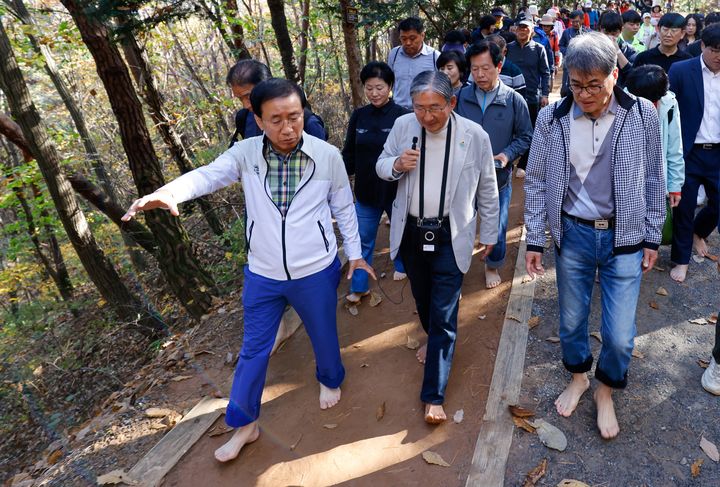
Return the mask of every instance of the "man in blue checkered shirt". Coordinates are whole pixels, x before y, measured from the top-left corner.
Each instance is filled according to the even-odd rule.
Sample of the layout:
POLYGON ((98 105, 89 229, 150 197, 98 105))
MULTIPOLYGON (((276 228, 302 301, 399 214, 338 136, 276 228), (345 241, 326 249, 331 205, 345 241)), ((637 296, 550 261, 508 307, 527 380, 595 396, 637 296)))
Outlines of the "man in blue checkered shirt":
POLYGON ((610 439, 620 433, 612 398, 613 390, 625 388, 636 331, 635 316, 642 274, 650 270, 655 262, 665 216, 665 190, 659 122, 656 111, 650 102, 630 95, 615 86, 618 73, 616 66, 618 45, 601 33, 588 33, 571 40, 564 65, 569 74, 571 95, 540 111, 532 143, 525 184, 525 223, 527 227, 526 269, 530 276, 543 273, 542 260, 547 220, 555 246, 560 318, 559 334, 561 341, 564 367, 572 374, 572 380, 555 402, 558 413, 566 417, 571 415, 590 384, 587 374, 594 363, 589 344, 588 321, 596 272, 600 278, 602 316, 601 327, 602 345, 595 372, 598 383, 594 396, 597 407, 597 424, 603 438, 610 439))

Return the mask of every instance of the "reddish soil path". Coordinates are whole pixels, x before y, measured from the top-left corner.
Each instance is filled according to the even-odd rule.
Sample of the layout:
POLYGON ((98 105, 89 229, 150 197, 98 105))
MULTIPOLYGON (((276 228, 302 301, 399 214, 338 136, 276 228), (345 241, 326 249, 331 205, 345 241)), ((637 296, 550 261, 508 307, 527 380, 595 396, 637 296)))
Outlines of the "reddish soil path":
MULTIPOLYGON (((339 331, 344 363, 347 373, 341 402, 331 410, 321 411, 318 405, 318 388, 314 378, 314 361, 310 344, 304 329, 299 330, 271 360, 263 400, 260 439, 243 450, 237 460, 225 465, 217 464, 212 452, 229 438, 229 434, 216 437, 203 436, 165 478, 163 486, 251 486, 398 485, 447 486, 464 485, 484 410, 516 257, 522 216, 522 181, 515 180, 509 223, 509 244, 507 260, 501 272, 503 283, 494 290, 485 290, 483 263, 476 259, 465 279, 460 307, 458 339, 445 408, 450 418, 459 409, 464 410, 464 420, 458 425, 451 420, 434 428, 423 422, 419 393, 423 370, 415 357, 415 351, 406 348, 407 337, 424 340, 414 309, 414 302, 407 281, 393 283, 387 248, 379 250, 375 263, 375 269, 388 274, 380 283, 387 295, 378 307, 370 307, 367 298, 359 308, 359 315, 353 316, 339 303, 339 331), (426 450, 437 452, 452 466, 446 468, 426 464, 420 455, 426 450), (377 410, 385 402, 385 412, 381 420, 376 419, 377 410), (337 425, 331 430, 323 425, 337 425)), ((387 231, 384 225, 378 242, 387 242, 387 231)), ((226 393, 231 385, 228 381, 221 385, 226 393)))

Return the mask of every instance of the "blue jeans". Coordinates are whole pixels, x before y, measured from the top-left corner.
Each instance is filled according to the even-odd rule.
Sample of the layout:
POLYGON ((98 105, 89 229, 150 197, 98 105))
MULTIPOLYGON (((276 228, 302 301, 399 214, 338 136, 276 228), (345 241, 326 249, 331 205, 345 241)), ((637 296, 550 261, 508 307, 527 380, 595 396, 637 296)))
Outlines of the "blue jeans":
POLYGON ((452 247, 449 223, 447 218, 438 237, 437 251, 431 253, 420 251, 420 233, 414 231, 410 220, 405 229, 400 249, 406 268, 417 310, 423 328, 428 335, 427 351, 421 395, 421 401, 428 404, 443 404, 454 352, 457 330, 457 317, 461 287, 464 275, 457 266, 452 247))
POLYGON ((556 250, 556 267, 560 314, 560 324, 559 335, 561 340, 563 363, 569 372, 578 373, 588 372, 591 368, 593 361, 589 343, 588 321, 596 271, 598 271, 600 280, 602 315, 601 324, 602 345, 595 376, 599 381, 612 388, 624 388, 627 383, 627 374, 636 333, 635 315, 639 294, 642 272, 641 267, 643 250, 628 254, 613 254, 614 230, 598 230, 562 216, 563 231, 562 248, 556 250))
POLYGON ((499 230, 497 243, 486 259, 487 266, 492 269, 498 269, 504 265, 506 253, 506 236, 508 224, 508 220, 509 206, 512 194, 512 184, 511 180, 505 187, 499 190, 499 230))
POLYGON ((340 262, 338 258, 324 270, 303 278, 284 281, 270 279, 254 273, 246 266, 242 300, 244 308, 244 332, 242 348, 234 376, 225 421, 230 427, 241 427, 258 419, 268 363, 281 318, 288 302, 297 312, 309 336, 315 356, 317 381, 330 388, 338 388, 346 375, 341 359, 336 324, 337 290, 341 274, 340 262))
MULTIPOLYGON (((364 204, 358 201, 355 204, 361 242, 362 256, 365 261, 372 266, 373 256, 378 228, 382 214, 385 211, 390 219, 392 212, 390 204, 387 208, 381 208, 364 204)), ((369 288, 367 271, 362 270, 356 270, 353 274, 351 281, 350 293, 362 293, 367 292, 369 288)), ((402 261, 399 257, 394 260, 394 266, 396 271, 404 273, 405 271, 402 261)))

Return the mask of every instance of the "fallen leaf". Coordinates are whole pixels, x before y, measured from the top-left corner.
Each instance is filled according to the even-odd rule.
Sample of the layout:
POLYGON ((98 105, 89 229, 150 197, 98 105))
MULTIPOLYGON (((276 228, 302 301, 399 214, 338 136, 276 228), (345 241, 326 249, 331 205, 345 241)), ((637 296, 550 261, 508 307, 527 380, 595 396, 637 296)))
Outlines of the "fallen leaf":
POLYGON ((376 413, 376 420, 378 421, 382 420, 385 414, 386 408, 386 403, 384 402, 377 408, 376 413))
POLYGON ((558 343, 560 342, 560 338, 555 336, 551 336, 551 337, 546 338, 546 342, 547 341, 551 343, 558 343))
POLYGON ((358 349, 362 348, 362 345, 360 344, 355 344, 354 343, 353 348, 358 349))
POLYGON ((715 462, 720 462, 720 454, 716 445, 712 442, 702 437, 700 444, 700 447, 705 453, 709 458, 715 462))
POLYGON ((697 263, 702 263, 705 261, 704 257, 697 255, 692 255, 692 259, 697 263))
POLYGON ((350 306, 346 306, 347 309, 349 313, 353 316, 357 316, 359 313, 359 312, 356 305, 352 305, 350 306))
POLYGON ((656 265, 652 268, 657 271, 660 272, 664 272, 666 268, 656 265))
POLYGON ((202 350, 193 353, 193 357, 195 357, 199 355, 206 354, 216 355, 215 353, 209 350, 202 350))
POLYGON ((636 349, 635 348, 632 352, 632 357, 634 357, 639 359, 643 359, 645 358, 644 354, 636 349))
POLYGON ((421 343, 417 340, 416 340, 409 336, 407 336, 406 348, 410 349, 411 350, 415 350, 419 348, 420 344, 421 343))
POLYGON ((158 408, 152 407, 145 410, 145 416, 149 418, 162 418, 173 414, 177 414, 173 410, 165 408, 158 408))
POLYGON ((429 464, 437 465, 445 467, 450 467, 450 465, 438 454, 434 452, 430 451, 424 451, 422 454, 423 459, 429 464))
POLYGON ((700 458, 699 457, 691 466, 691 474, 694 479, 700 475, 700 468, 704 461, 704 459, 700 458))
POLYGON ((706 258, 714 262, 718 262, 718 258, 716 255, 710 254, 706 254, 705 257, 706 258))
POLYGON ((453 422, 457 424, 461 423, 463 421, 464 417, 464 411, 465 410, 461 409, 457 411, 456 411, 454 415, 453 416, 453 422))
POLYGON ((228 365, 229 365, 233 364, 234 360, 233 359, 234 357, 232 352, 227 352, 225 360, 225 364, 228 365))
POLYGON ((327 429, 334 429, 339 425, 335 424, 324 424, 323 427, 327 429))
POLYGON ((378 294, 372 291, 369 303, 371 307, 375 307, 379 305, 382 301, 382 297, 378 294))
POLYGON ((531 417, 535 416, 535 412, 529 409, 516 405, 509 405, 508 408, 510 412, 514 417, 523 418, 531 417))
POLYGON ((649 306, 653 309, 658 310, 659 308, 659 307, 658 303, 654 301, 650 301, 649 304, 649 306))
POLYGON ((53 465, 58 462, 63 455, 63 453, 62 449, 58 449, 49 454, 46 461, 48 465, 53 465))
POLYGON ((561 451, 565 450, 567 446, 567 439, 563 432, 553 425, 542 419, 538 419, 532 422, 529 422, 532 426, 536 428, 536 431, 542 443, 549 448, 561 451))
POLYGON ((208 436, 213 437, 220 436, 225 434, 234 430, 235 428, 227 426, 222 426, 218 428, 211 432, 210 432, 208 436))
POLYGON ((698 359, 697 362, 697 363, 700 367, 705 369, 709 367, 709 360, 702 359, 698 359))
POLYGON ((301 433, 298 439, 295 443, 290 446, 290 450, 292 451, 297 448, 303 436, 303 434, 301 433))
POLYGON ((556 487, 590 487, 589 485, 585 483, 578 480, 572 479, 564 479, 558 483, 556 487))
POLYGON ((138 485, 138 482, 130 478, 126 472, 122 469, 118 469, 110 472, 106 474, 100 476, 96 479, 97 485, 103 485, 123 483, 130 485, 138 485))
POLYGON ((656 294, 663 296, 668 296, 669 293, 668 292, 664 287, 660 287, 656 290, 656 294))
POLYGON ((708 324, 708 320, 702 317, 701 318, 691 319, 693 320, 688 320, 690 323, 700 325, 704 325, 708 324))
POLYGON ((507 319, 515 321, 519 323, 521 323, 521 321, 518 317, 511 315, 509 315, 505 317, 507 318, 507 319))
POLYGON ((517 427, 526 431, 530 433, 534 433, 537 429, 528 422, 528 421, 523 418, 512 416, 512 420, 516 427, 517 427))
POLYGON ((538 465, 527 473, 524 483, 523 482, 522 487, 534 487, 541 478, 546 474, 547 470, 547 466, 548 460, 544 458, 538 465))
POLYGON ((528 325, 529 329, 531 329, 537 326, 540 322, 540 318, 537 316, 532 316, 528 321, 528 325))
POLYGON ((359 366, 362 368, 366 368, 370 366, 368 365, 370 364, 364 363, 359 366))
POLYGON ((186 375, 178 375, 180 376, 176 376, 170 379, 172 381, 177 382, 189 379, 190 379, 194 376, 186 375))
POLYGON ((486 315, 479 315, 478 318, 480 320, 484 320, 486 317, 486 315))
POLYGON ((717 324, 718 319, 718 315, 717 314, 713 314, 708 318, 708 322, 712 324, 717 324))
POLYGON ((530 282, 533 280, 531 276, 526 275, 522 277, 521 283, 524 284, 530 282))
POLYGON ((591 336, 595 338, 601 343, 603 342, 600 332, 594 331, 595 332, 591 332, 590 335, 591 336))

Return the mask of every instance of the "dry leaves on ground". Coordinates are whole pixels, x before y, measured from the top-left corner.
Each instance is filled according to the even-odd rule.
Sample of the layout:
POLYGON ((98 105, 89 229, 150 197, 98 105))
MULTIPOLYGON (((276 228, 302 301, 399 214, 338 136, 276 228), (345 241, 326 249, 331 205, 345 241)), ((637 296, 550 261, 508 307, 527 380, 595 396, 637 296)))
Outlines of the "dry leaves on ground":
POLYGON ((656 290, 656 294, 663 296, 668 296, 669 293, 668 292, 664 287, 660 287, 656 290))
POLYGON ((120 469, 116 469, 106 474, 99 476, 96 481, 98 485, 112 485, 122 483, 129 485, 138 485, 138 482, 130 478, 124 470, 120 469))
POLYGON ((715 255, 707 253, 704 257, 714 262, 718 262, 718 257, 715 255))
POLYGON ((209 433, 208 436, 213 437, 220 436, 225 434, 234 430, 235 428, 227 426, 221 425, 222 426, 212 428, 209 433))
POLYGON ((515 321, 519 323, 523 322, 521 320, 521 319, 513 315, 508 315, 507 314, 506 319, 515 321))
POLYGON ((457 424, 461 423, 463 421, 464 417, 464 411, 465 410, 461 409, 457 411, 456 411, 454 415, 453 416, 453 422, 457 424))
POLYGON ((709 360, 703 359, 699 359, 698 358, 697 363, 701 368, 706 369, 708 368, 710 363, 709 360))
POLYGON ((564 451, 567 447, 567 439, 563 432, 553 425, 542 419, 538 419, 532 422, 529 422, 532 426, 536 428, 536 431, 542 443, 549 448, 560 451, 564 451))
POLYGON ((354 305, 350 305, 346 304, 345 306, 349 313, 353 316, 357 316, 359 313, 357 306, 353 304, 354 305))
POLYGON ((163 408, 149 407, 145 412, 145 416, 149 418, 161 418, 172 415, 177 414, 176 412, 171 409, 163 408))
POLYGON ((581 481, 573 479, 564 479, 558 483, 556 487, 590 487, 589 485, 581 481))
POLYGON ((700 325, 704 325, 708 324, 708 320, 706 318, 702 317, 700 318, 692 319, 688 320, 690 323, 700 325))
POLYGON ((702 263, 705 261, 704 257, 694 254, 692 256, 693 261, 694 261, 697 263, 702 263))
POLYGON ((179 376, 172 377, 170 380, 174 382, 177 382, 189 379, 193 377, 194 376, 186 375, 177 375, 179 376))
POLYGON ((532 316, 528 321, 528 326, 530 330, 540 324, 540 317, 536 316, 532 316))
POLYGON ((712 324, 717 324, 718 319, 718 315, 716 314, 714 314, 709 317, 711 318, 708 318, 708 322, 712 324))
POLYGON ((337 428, 338 425, 333 423, 334 424, 324 424, 323 427, 327 429, 333 429, 337 428))
POLYGON ((480 320, 484 320, 486 319, 486 315, 479 315, 478 318, 480 320))
POLYGON ((594 331, 590 333, 590 337, 591 336, 595 338, 601 343, 603 342, 601 334, 597 331, 594 331))
POLYGON ((715 462, 720 462, 720 454, 716 445, 712 442, 703 437, 701 437, 700 447, 705 453, 709 458, 715 462))
POLYGON ((536 428, 531 425, 528 421, 523 418, 512 416, 512 420, 516 427, 517 427, 526 431, 530 433, 535 433, 536 429, 536 428))
POLYGON ((296 449, 302 439, 303 435, 302 433, 301 433, 298 438, 297 441, 290 446, 290 450, 292 451, 296 449))
POLYGON ((632 353, 632 357, 633 357, 640 359, 644 359, 645 357, 643 353, 636 349, 633 349, 632 353))
POLYGON ((700 458, 699 458, 690 466, 691 472, 692 477, 695 478, 699 476, 700 474, 700 468, 704 461, 704 459, 700 458))
POLYGON ((378 421, 382 420, 385 414, 386 410, 386 403, 384 402, 377 408, 376 413, 376 420, 378 421))
POLYGON ((558 343, 560 342, 560 338, 555 336, 551 336, 551 337, 546 338, 546 342, 547 341, 551 343, 558 343))
POLYGON ((659 309, 659 307, 658 303, 654 301, 651 301, 648 303, 651 308, 657 310, 659 309))
POLYGON ((372 291, 369 303, 371 307, 375 307, 379 305, 382 301, 382 297, 378 294, 372 291))
POLYGON ((526 478, 521 487, 534 487, 541 478, 546 474, 548 461, 547 459, 543 459, 540 463, 526 474, 526 478))
POLYGON ((407 336, 406 347, 407 348, 411 350, 415 350, 419 348, 420 344, 421 343, 417 340, 409 336, 407 336))
POLYGON ((531 417, 535 416, 535 412, 531 410, 518 405, 509 405, 508 408, 512 416, 520 418, 524 418, 531 417))
POLYGON ((423 452, 422 456, 426 463, 446 467, 450 467, 450 465, 437 453, 428 450, 423 452))

